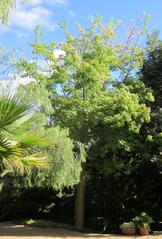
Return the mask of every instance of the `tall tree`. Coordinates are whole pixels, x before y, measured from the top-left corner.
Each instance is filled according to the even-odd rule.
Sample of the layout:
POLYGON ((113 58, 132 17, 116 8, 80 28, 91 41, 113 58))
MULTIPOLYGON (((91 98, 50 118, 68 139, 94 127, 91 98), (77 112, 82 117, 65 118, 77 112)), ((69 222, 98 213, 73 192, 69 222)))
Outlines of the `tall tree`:
POLYGON ((149 42, 148 43, 148 49, 145 55, 144 59, 144 63, 141 71, 142 75, 141 81, 142 80, 145 84, 146 86, 151 88, 153 92, 155 99, 154 103, 152 103, 152 108, 162 107, 162 76, 161 72, 162 62, 162 43, 161 41, 157 39, 156 42, 157 43, 153 45, 151 38, 149 42))
MULTIPOLYGON (((143 53, 136 40, 134 45, 129 39, 125 44, 119 44, 116 40, 115 30, 117 26, 112 21, 104 27, 100 18, 92 19, 89 29, 85 29, 79 26, 79 35, 75 36, 71 34, 65 29, 66 41, 59 45, 55 43, 47 44, 42 44, 37 40, 33 45, 35 53, 44 57, 44 69, 40 70, 37 63, 29 63, 23 60, 21 65, 26 71, 29 76, 33 77, 40 84, 44 84, 47 91, 53 108, 50 117, 52 125, 59 125, 68 128, 72 139, 81 143, 83 147, 83 157, 86 162, 89 149, 98 139, 106 136, 107 144, 108 148, 114 151, 118 149, 126 149, 133 147, 132 136, 138 134, 142 124, 149 121, 150 117, 150 111, 143 102, 141 102, 138 94, 132 92, 127 88, 123 86, 117 87, 112 86, 114 82, 113 71, 124 79, 135 72, 141 66, 143 53), (100 133, 101 125, 106 130, 107 134, 102 131, 103 135, 100 133)), ((86 165, 83 161, 82 166, 82 171, 76 195, 75 214, 76 225, 79 230, 82 230, 84 225, 84 208, 86 177, 86 165)))
POLYGON ((151 139, 152 143, 154 146, 151 154, 152 160, 158 163, 161 168, 161 146, 162 138, 161 140, 162 134, 162 73, 161 69, 162 65, 162 43, 160 40, 157 32, 153 32, 149 37, 147 46, 147 50, 144 58, 144 62, 143 66, 141 70, 141 81, 143 81, 145 85, 151 89, 153 93, 154 98, 155 98, 154 102, 150 102, 149 105, 151 109, 151 119, 150 124, 146 127, 143 129, 152 137, 151 139))

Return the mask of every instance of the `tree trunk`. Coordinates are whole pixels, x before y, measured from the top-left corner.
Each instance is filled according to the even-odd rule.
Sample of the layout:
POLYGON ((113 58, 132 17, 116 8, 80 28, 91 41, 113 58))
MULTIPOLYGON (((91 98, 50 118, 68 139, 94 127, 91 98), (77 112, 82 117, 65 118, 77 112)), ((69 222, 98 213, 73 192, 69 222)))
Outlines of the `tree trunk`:
POLYGON ((84 227, 84 215, 85 199, 85 189, 86 185, 85 181, 85 177, 84 166, 83 169, 81 173, 80 180, 77 190, 76 194, 75 203, 75 225, 78 230, 82 231, 84 227))

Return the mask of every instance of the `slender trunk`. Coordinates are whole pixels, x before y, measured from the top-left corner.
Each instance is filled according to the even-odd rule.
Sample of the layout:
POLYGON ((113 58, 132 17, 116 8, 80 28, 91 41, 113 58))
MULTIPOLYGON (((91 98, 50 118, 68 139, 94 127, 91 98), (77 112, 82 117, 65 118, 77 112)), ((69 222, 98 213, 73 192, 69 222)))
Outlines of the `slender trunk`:
POLYGON ((85 199, 85 189, 86 185, 85 181, 85 177, 84 166, 80 177, 80 181, 77 189, 75 201, 75 224, 77 229, 81 231, 83 230, 84 226, 84 215, 85 199))

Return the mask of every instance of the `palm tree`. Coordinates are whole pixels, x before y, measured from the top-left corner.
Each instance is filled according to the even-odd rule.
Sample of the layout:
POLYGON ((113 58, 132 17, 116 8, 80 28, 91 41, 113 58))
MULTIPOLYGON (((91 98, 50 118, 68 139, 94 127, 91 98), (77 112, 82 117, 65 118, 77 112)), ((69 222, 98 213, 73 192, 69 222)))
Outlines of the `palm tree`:
POLYGON ((0 98, 0 171, 2 175, 6 169, 11 171, 15 170, 23 173, 31 169, 31 167, 43 167, 47 166, 48 162, 45 156, 42 155, 41 150, 42 146, 47 146, 47 142, 42 140, 37 136, 34 125, 34 117, 32 112, 32 107, 23 103, 21 99, 19 99, 15 96, 7 96, 1 95, 0 98))

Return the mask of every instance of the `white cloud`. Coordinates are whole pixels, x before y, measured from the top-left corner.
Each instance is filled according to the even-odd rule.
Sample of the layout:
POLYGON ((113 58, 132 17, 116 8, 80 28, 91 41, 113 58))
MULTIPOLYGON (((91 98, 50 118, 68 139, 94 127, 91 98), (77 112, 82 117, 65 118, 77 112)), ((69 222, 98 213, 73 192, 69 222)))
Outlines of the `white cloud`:
POLYGON ((30 77, 21 77, 21 76, 16 74, 14 75, 15 74, 10 74, 8 80, 0 80, 0 95, 4 95, 2 94, 7 93, 14 94, 17 90, 20 85, 25 85, 30 83, 31 82, 35 80, 30 77))
POLYGON ((43 1, 47 4, 54 5, 64 5, 68 3, 68 0, 45 0, 43 1))
POLYGON ((8 31, 8 27, 5 25, 1 23, 0 24, 0 34, 2 34, 8 31))
POLYGON ((19 31, 18 37, 23 38, 27 37, 27 34, 24 34, 24 31, 33 31, 37 25, 41 26, 41 27, 46 29, 48 31, 52 31, 56 29, 58 25, 55 23, 53 23, 53 13, 51 9, 52 8, 56 6, 60 7, 65 5, 70 1, 68 0, 30 0, 26 1, 18 0, 17 2, 17 6, 16 11, 13 12, 8 26, 3 26, 5 25, 0 24, 0 34, 2 34, 6 32, 14 32, 19 31), (20 31, 22 31, 22 35, 21 33, 20 31))
POLYGON ((68 13, 71 17, 75 17, 76 15, 76 13, 74 11, 70 10, 69 9, 68 13))
POLYGON ((53 55, 57 58, 58 58, 62 55, 63 56, 65 56, 66 53, 64 51, 57 49, 55 51, 54 49, 53 55))
POLYGON ((48 30, 53 30, 56 28, 56 24, 53 24, 52 21, 52 12, 46 8, 45 7, 37 6, 39 7, 34 7, 30 9, 22 8, 18 8, 16 12, 13 15, 11 20, 11 24, 19 28, 28 30, 32 30, 36 27, 35 26, 39 25, 46 28, 48 30))
POLYGON ((68 0, 29 0, 27 3, 28 5, 33 6, 38 6, 39 4, 39 6, 44 4, 47 5, 60 5, 60 6, 64 5, 68 3, 68 0))
POLYGON ((13 81, 15 81, 17 85, 25 85, 33 81, 35 81, 33 78, 29 77, 23 77, 17 74, 13 75, 13 81))
POLYGON ((31 0, 26 3, 27 4, 31 6, 34 6, 43 4, 43 0, 31 0))

